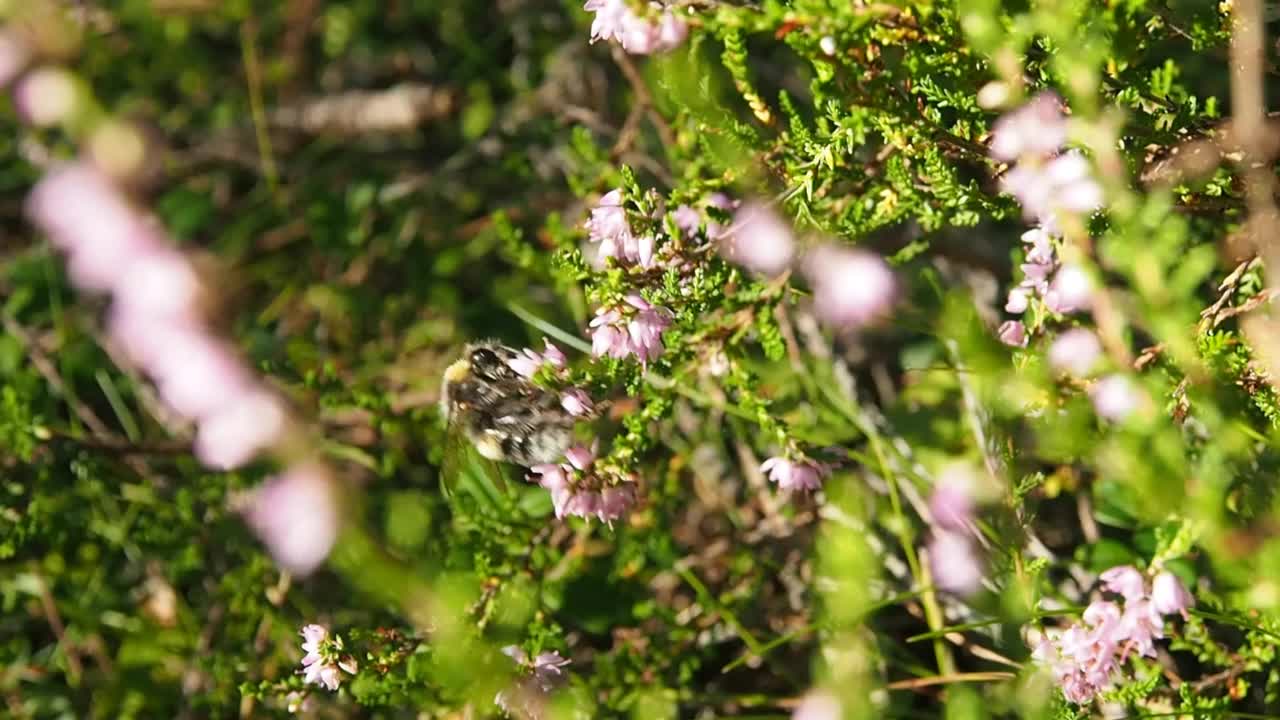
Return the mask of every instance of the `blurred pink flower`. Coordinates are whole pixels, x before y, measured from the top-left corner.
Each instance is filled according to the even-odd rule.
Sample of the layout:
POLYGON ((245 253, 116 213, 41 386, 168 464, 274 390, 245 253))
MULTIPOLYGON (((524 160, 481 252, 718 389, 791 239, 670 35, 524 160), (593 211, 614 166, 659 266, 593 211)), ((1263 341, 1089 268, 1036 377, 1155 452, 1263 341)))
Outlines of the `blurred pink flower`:
POLYGON ((39 67, 20 78, 13 92, 15 109, 26 122, 39 127, 45 127, 69 121, 76 112, 80 93, 73 75, 65 69, 56 67, 39 67))
POLYGON ((1083 155, 1075 151, 1069 151, 1043 164, 1020 163, 1007 172, 1001 179, 1000 184, 1002 191, 1015 197, 1023 208, 1026 217, 1044 220, 1053 218, 1057 212, 1090 213, 1102 206, 1104 200, 1101 187, 1092 176, 1090 165, 1083 155))
POLYGON ((721 252, 728 259, 750 270, 771 277, 777 276, 789 268, 795 253, 795 243, 791 227, 766 205, 755 203, 750 203, 741 207, 735 215, 730 229, 719 238, 721 252))
POLYGON ((163 241, 152 226, 145 222, 108 178, 91 166, 83 163, 74 163, 56 168, 45 175, 29 194, 26 209, 31 219, 46 234, 53 245, 68 254, 71 279, 81 290, 104 291, 116 286, 123 274, 138 258, 163 248, 163 241))
POLYGON ((1110 375, 1095 382, 1089 390, 1090 397, 1098 415, 1113 422, 1118 422, 1126 418, 1139 407, 1142 397, 1132 381, 1124 375, 1110 375))
POLYGON ((1054 276, 1045 295, 1045 303, 1053 312, 1064 314, 1090 308, 1093 303, 1093 281, 1084 269, 1076 265, 1064 265, 1054 276))
POLYGON ((1194 605, 1194 598, 1187 590, 1177 576, 1167 570, 1156 575, 1152 584, 1151 601, 1155 610, 1162 615, 1180 613, 1185 619, 1187 615, 1186 610, 1194 605))
POLYGON ((177 328, 149 338, 133 338, 126 347, 146 348, 139 357, 139 362, 156 383, 162 398, 176 412, 189 420, 198 421, 227 406, 249 391, 252 381, 247 371, 225 344, 196 330, 177 328))
POLYGON ((1105 589, 1122 596, 1126 601, 1134 601, 1145 597, 1147 593, 1144 576, 1137 569, 1130 565, 1113 567, 1101 573, 1099 577, 1105 589))
POLYGON ((595 14, 591 28, 591 42, 616 39, 620 41, 625 30, 624 26, 631 15, 631 11, 627 4, 626 0, 585 0, 584 9, 595 14))
POLYGON ((820 318, 829 325, 845 328, 857 328, 882 319, 888 315, 896 299, 897 284, 893 271, 881 257, 866 251, 825 244, 806 253, 802 267, 813 289, 814 306, 820 318))
POLYGON ((690 237, 694 236, 699 228, 701 223, 701 215, 697 210, 687 204, 682 204, 673 211, 672 216, 675 224, 685 236, 690 237))
POLYGON ((1029 246, 1026 256, 1027 262, 1047 265, 1051 265, 1056 262, 1056 258, 1052 240, 1053 237, 1043 226, 1039 226, 1022 233, 1021 240, 1029 246))
POLYGON ((793 712, 791 720, 839 720, 843 717, 841 704, 838 698, 830 692, 823 690, 815 690, 806 694, 793 712))
POLYGON ((975 505, 967 475, 953 471, 940 477, 929 498, 928 505, 930 514, 935 525, 946 530, 956 532, 965 532, 971 527, 975 505))
POLYGON ((1083 377, 1096 365, 1102 354, 1102 347, 1097 337, 1092 331, 1082 328, 1074 328, 1064 332, 1055 339, 1048 350, 1047 357, 1050 366, 1057 371, 1083 377))
POLYGON ((317 464, 309 463, 290 467, 282 474, 269 479, 253 493, 244 512, 247 524, 259 535, 275 559, 283 568, 297 575, 307 575, 316 569, 327 557, 337 538, 341 523, 336 490, 325 468, 317 464))
POLYGON ((943 590, 963 596, 971 595, 980 589, 983 576, 982 564, 970 538, 964 533, 935 529, 928 544, 928 554, 931 574, 937 587, 943 590))
POLYGON ((1067 139, 1067 129, 1064 111, 1065 106, 1061 98, 1052 92, 1042 92, 1021 107, 1002 116, 993 126, 989 153, 996 159, 1007 162, 1026 156, 1048 157, 1060 151, 1067 139))
POLYGON ((1009 320, 1001 324, 997 331, 997 335, 1000 341, 1005 344, 1014 347, 1025 347, 1027 344, 1027 338, 1025 325, 1021 321, 1009 320))
POLYGON ((262 450, 276 443, 285 427, 286 414, 275 396, 262 390, 250 390, 239 395, 215 412, 203 418, 199 425, 194 447, 196 456, 209 468, 228 470, 243 466, 262 450))
POLYGON ((830 467, 823 463, 807 459, 792 460, 782 456, 776 456, 767 459, 760 467, 760 471, 765 474, 782 489, 788 491, 810 491, 820 489, 824 478, 830 473, 830 467))
POLYGON ((120 269, 119 278, 112 288, 114 310, 149 322, 178 320, 184 323, 192 323, 198 320, 197 300, 200 292, 200 283, 188 260, 179 252, 165 248, 137 256, 131 264, 120 269))

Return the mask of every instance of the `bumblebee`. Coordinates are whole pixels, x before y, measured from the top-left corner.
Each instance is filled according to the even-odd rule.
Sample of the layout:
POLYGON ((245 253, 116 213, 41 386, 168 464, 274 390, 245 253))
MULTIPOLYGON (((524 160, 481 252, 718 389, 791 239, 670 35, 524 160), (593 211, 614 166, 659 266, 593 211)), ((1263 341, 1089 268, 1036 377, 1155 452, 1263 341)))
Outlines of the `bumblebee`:
POLYGON ((483 458, 512 463, 527 467, 560 461, 573 439, 573 417, 562 408, 558 394, 536 385, 513 370, 509 363, 520 355, 515 349, 490 341, 467 345, 461 358, 449 366, 444 373, 441 395, 442 412, 451 432, 461 432, 483 458))

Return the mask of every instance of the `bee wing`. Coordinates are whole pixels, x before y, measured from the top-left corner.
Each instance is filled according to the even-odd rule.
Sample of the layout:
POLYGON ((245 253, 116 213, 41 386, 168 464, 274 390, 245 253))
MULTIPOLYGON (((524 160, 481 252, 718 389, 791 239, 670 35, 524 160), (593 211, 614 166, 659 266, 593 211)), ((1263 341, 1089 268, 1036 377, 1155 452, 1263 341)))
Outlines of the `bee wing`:
POLYGON ((462 428, 456 424, 451 424, 446 435, 446 446, 441 469, 441 488, 446 498, 451 500, 459 493, 464 493, 473 497, 482 504, 497 510, 509 493, 504 474, 496 462, 480 456, 462 428))

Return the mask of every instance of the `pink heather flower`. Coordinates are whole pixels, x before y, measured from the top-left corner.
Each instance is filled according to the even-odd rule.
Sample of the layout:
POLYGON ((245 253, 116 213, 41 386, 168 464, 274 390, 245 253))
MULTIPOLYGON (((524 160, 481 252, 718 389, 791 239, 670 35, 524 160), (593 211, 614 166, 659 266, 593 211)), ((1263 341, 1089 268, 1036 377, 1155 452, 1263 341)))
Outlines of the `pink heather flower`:
POLYGON ((1002 116, 993 127, 990 149, 993 158, 1006 162, 1013 161, 1025 156, 1047 157, 1060 151, 1068 138, 1063 100, 1053 92, 1043 92, 1021 107, 1002 116))
POLYGON ((1089 213, 1101 207, 1103 200, 1102 190, 1091 174, 1089 163, 1082 155, 1075 151, 1069 151, 1041 165, 1021 163, 1010 170, 1001 178, 1001 190, 1015 197, 1022 206, 1027 217, 1044 219, 1053 217, 1056 212, 1089 213))
POLYGON ((624 29, 624 24, 631 12, 625 0, 585 0, 584 9, 595 14, 591 28, 591 43, 601 40, 621 39, 624 29))
POLYGON ((39 67, 20 79, 14 90, 14 104, 20 115, 30 124, 40 127, 46 127, 68 121, 76 111, 79 100, 79 90, 73 75, 65 69, 53 67, 39 67))
POLYGON ((1131 602, 1145 597, 1147 593, 1144 577, 1137 569, 1129 565, 1112 567, 1101 573, 1099 577, 1105 589, 1122 596, 1125 600, 1131 602))
POLYGON ((604 485, 602 480, 590 473, 595 457, 595 449, 577 444, 565 452, 567 462, 537 465, 530 468, 530 478, 549 491, 557 519, 573 515, 587 519, 594 517, 605 523, 610 523, 622 517, 634 503, 635 497, 633 488, 628 484, 604 485))
POLYGON ((1024 312, 1028 307, 1030 294, 1027 288, 1019 286, 1010 289, 1004 309, 1008 312, 1016 314, 1024 312))
POLYGON ((1122 647, 1121 652, 1122 659, 1130 648, 1145 657, 1155 657, 1155 640, 1163 637, 1163 622, 1148 598, 1144 597, 1126 601, 1124 611, 1121 617, 1118 635, 1123 637, 1126 642, 1122 647))
POLYGON ((1021 240, 1029 246, 1026 256, 1027 262, 1049 265, 1053 264, 1056 260, 1051 234, 1043 227, 1037 227, 1022 233, 1021 240))
POLYGON ((1047 356, 1049 364, 1055 370, 1078 376, 1085 376, 1096 365, 1102 354, 1102 347, 1096 335, 1085 328, 1074 328, 1059 335, 1050 346, 1047 356))
POLYGON ((561 393, 561 405, 563 409, 571 415, 577 417, 582 417, 593 413, 594 406, 590 398, 581 389, 575 388, 571 388, 561 393))
POLYGON ((1087 272, 1075 265, 1067 265, 1058 270, 1049 286, 1045 299, 1046 304, 1053 312, 1064 314, 1090 308, 1093 302, 1093 282, 1087 272))
POLYGON ((633 355, 643 363, 658 358, 663 351, 662 333, 670 324, 672 316, 670 311, 661 307, 654 306, 635 293, 626 296, 621 306, 599 308, 591 322, 592 334, 592 352, 596 357, 607 356, 621 359, 633 355))
POLYGON ((974 501, 966 475, 952 472, 941 477, 930 496, 928 503, 930 514, 936 526, 954 532, 964 532, 971 526, 974 513, 974 501))
POLYGON ((499 692, 493 700, 504 712, 519 717, 536 719, 544 717, 546 697, 563 681, 564 675, 562 668, 570 664, 570 660, 564 658, 554 651, 541 653, 531 661, 522 649, 514 645, 502 648, 502 652, 514 660, 526 676, 513 687, 499 692))
POLYGON ((570 660, 562 657, 557 651, 539 653, 532 662, 533 675, 540 688, 545 692, 550 692, 564 678, 562 668, 570 664, 570 660))
POLYGON ((198 316, 197 302, 200 290, 199 280, 187 259, 179 252, 165 248, 139 256, 129 265, 121 270, 112 291, 116 311, 150 321, 176 319, 185 322, 198 316))
POLYGON ((1095 382, 1088 392, 1098 415, 1113 422, 1122 421, 1138 408, 1142 397, 1130 379, 1122 375, 1110 375, 1095 382))
POLYGON ((229 470, 243 466, 262 450, 274 444, 279 438, 285 427, 286 415, 278 400, 270 393, 261 390, 247 392, 237 397, 217 411, 202 419, 198 428, 194 446, 195 454, 205 466, 216 469, 229 470))
POLYGON ((1001 324, 997 331, 998 339, 1005 344, 1014 347, 1025 347, 1027 344, 1027 338, 1025 325, 1020 321, 1010 320, 1001 324))
POLYGON ((826 464, 807 459, 791 460, 781 456, 768 458, 760 467, 760 471, 765 474, 782 489, 788 491, 810 491, 819 489, 822 485, 822 481, 830 472, 830 468, 826 464))
POLYGON ((973 546, 971 539, 966 534, 935 529, 928 545, 928 553, 931 573, 934 579, 934 584, 940 589, 963 596, 971 595, 980 589, 983 575, 982 563, 973 546))
POLYGON ((673 211, 672 216, 676 226, 685 236, 690 237, 694 236, 697 232, 701 223, 701 216, 697 210, 686 204, 682 204, 673 211))
POLYGON ((305 683, 321 685, 332 691, 337 690, 342 679, 341 670, 353 675, 358 671, 356 661, 350 657, 341 655, 343 645, 341 639, 335 636, 331 638, 327 630, 321 626, 312 624, 304 627, 301 632, 304 639, 302 647, 305 653, 301 661, 305 683))
POLYGON ((1045 174, 1054 191, 1055 208, 1080 213, 1093 211, 1101 207, 1103 200, 1101 186, 1093 179, 1089 161, 1078 151, 1071 150, 1064 153, 1051 160, 1045 167, 1045 174))
POLYGON ((841 704, 838 698, 829 692, 823 690, 808 692, 793 712, 792 720, 839 720, 843 717, 841 704))
POLYGON ((651 7, 662 12, 657 18, 652 19, 639 16, 629 6, 625 0, 587 0, 583 9, 596 13, 591 30, 591 41, 615 39, 627 52, 634 54, 647 54, 667 51, 679 46, 685 40, 688 30, 687 24, 669 10, 656 3, 651 3, 651 7))
POLYGON ((813 249, 806 256, 802 267, 812 286, 815 308, 820 318, 830 325, 845 328, 861 327, 883 318, 888 314, 896 298, 897 284, 893 272, 883 259, 869 252, 826 245, 813 249))
POLYGON ((302 660, 303 665, 309 665, 321 660, 321 646, 328 638, 328 630, 322 626, 315 624, 310 624, 303 627, 300 633, 304 639, 302 647, 306 654, 302 660))
POLYGON ((545 348, 542 354, 543 360, 557 369, 564 368, 567 364, 567 359, 564 353, 555 345, 544 338, 544 344, 545 348))
POLYGON ((1186 619, 1186 609, 1194 605, 1194 598, 1186 589, 1176 575, 1166 570, 1156 575, 1152 583, 1151 602, 1155 611, 1163 615, 1180 614, 1186 619))
POLYGON ((335 489, 324 468, 314 463, 292 466, 282 474, 269 479, 253 493, 244 514, 247 523, 265 543, 275 559, 283 568, 297 575, 308 575, 324 561, 336 540, 341 522, 335 489))
POLYGON ((639 263, 640 251, 638 240, 632 233, 625 210, 621 189, 615 189, 602 196, 585 224, 590 242, 599 244, 598 253, 600 259, 613 258, 619 262, 632 263, 639 263))
POLYGON ((518 374, 526 378, 532 378, 537 372, 544 362, 544 358, 538 353, 530 349, 525 348, 514 358, 507 361, 507 365, 518 374))
POLYGON ((789 267, 795 253, 795 243, 790 226, 767 206, 757 203, 750 203, 737 210, 731 227, 720 239, 721 251, 726 258, 750 270, 771 277, 779 275, 789 267))
POLYGON ((105 291, 116 285, 125 270, 137 259, 156 250, 162 243, 153 227, 144 221, 107 177, 91 166, 83 163, 74 163, 52 170, 37 184, 28 197, 26 209, 31 220, 46 234, 53 245, 68 254, 71 280, 82 290, 105 291))
MULTIPOLYGON (((231 404, 250 390, 252 383, 248 373, 228 346, 197 329, 189 328, 176 328, 171 331, 159 326, 154 337, 140 336, 123 338, 127 349, 156 383, 162 398, 175 412, 190 420, 200 420, 231 404)), ((128 332, 145 333, 145 328, 127 327, 128 332)), ((127 328, 115 328, 123 333, 127 328)))

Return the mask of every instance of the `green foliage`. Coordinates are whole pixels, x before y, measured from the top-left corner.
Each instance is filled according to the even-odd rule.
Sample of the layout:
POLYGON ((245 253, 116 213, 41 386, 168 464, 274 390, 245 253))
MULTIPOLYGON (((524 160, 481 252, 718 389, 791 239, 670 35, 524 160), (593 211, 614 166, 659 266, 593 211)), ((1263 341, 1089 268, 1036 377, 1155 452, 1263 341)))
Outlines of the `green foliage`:
POLYGON ((1024 627, 1060 627, 1101 594, 1095 575, 1117 564, 1173 573, 1196 594, 1197 608, 1167 623, 1159 657, 1125 662, 1104 698, 1130 716, 1263 717, 1280 705, 1280 542, 1276 538, 1280 402, 1267 315, 1272 296, 1261 259, 1235 258, 1248 214, 1248 190, 1231 154, 1216 148, 1230 100, 1231 2, 873 2, 692 0, 668 3, 690 22, 687 43, 646 59, 588 39, 592 17, 579 0, 354 2, 125 2, 43 15, 19 2, 0 11, 49 35, 40 61, 68 66, 94 100, 82 123, 109 115, 138 122, 156 143, 149 167, 128 188, 197 262, 218 328, 288 400, 348 490, 347 523, 326 568, 304 579, 279 570, 241 518, 247 492, 279 469, 266 460, 237 472, 209 473, 190 454, 190 428, 169 421, 146 378, 116 363, 101 301, 76 291, 59 255, 26 224, 20 198, 52 163, 83 151, 83 127, 32 128, 13 101, 0 108, 5 243, 0 286, 0 693, 14 718, 270 717, 299 710, 317 717, 488 717, 496 695, 528 689, 533 666, 512 658, 554 651, 572 660, 546 714, 555 717, 787 717, 811 688, 837 696, 847 717, 1094 717, 1101 709, 1068 703, 1028 658, 1024 627), (599 445, 599 464, 636 487, 638 504, 615 523, 556 518, 548 492, 478 454, 438 416, 440 376, 465 343, 483 337, 540 350, 544 336, 567 348, 570 368, 535 378, 586 389, 601 411, 578 430, 599 445), (1090 313, 1058 314, 1039 301, 1027 312, 1031 343, 1013 350, 994 339, 1006 291, 1021 279, 1026 221, 987 148, 997 117, 1043 89, 1059 92, 1071 109, 1071 142, 1088 156, 1108 199, 1104 210, 1067 228, 1054 251, 1085 268, 1108 298, 1090 313), (735 211, 710 203, 715 193, 768 205, 794 225, 800 252, 833 242, 888 258, 901 287, 889 321, 853 331, 823 327, 806 271, 763 278, 721 256, 735 211), (940 591, 928 546, 940 532, 927 499, 954 467, 968 468, 987 583, 968 598, 940 591), (635 293, 671 312, 660 358, 590 358, 589 320, 635 293), (402 129, 371 128, 369 107, 331 128, 307 126, 347 93, 426 85, 438 100, 402 129), (620 187, 632 233, 654 240, 654 267, 600 260, 582 227, 599 195, 620 187), (334 693, 302 681, 299 629, 324 624, 359 668, 334 693), (1074 378, 1052 370, 1045 349, 1073 325, 1097 329, 1105 351, 1090 375, 1074 378), (830 473, 817 493, 784 493, 760 471, 768 457, 823 463, 830 473), (1101 419, 1089 396, 1109 374, 1130 378, 1142 403, 1124 420, 1101 419), (698 211, 698 229, 681 228, 680 207, 698 211))

